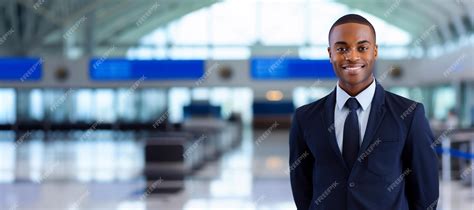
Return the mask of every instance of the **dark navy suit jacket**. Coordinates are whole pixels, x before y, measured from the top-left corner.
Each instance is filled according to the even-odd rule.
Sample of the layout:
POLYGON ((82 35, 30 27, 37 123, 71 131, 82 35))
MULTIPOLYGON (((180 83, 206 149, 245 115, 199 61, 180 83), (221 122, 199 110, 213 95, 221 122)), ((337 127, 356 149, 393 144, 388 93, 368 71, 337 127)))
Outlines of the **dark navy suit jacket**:
POLYGON ((436 209, 437 201, 439 195, 438 162, 437 156, 432 146, 434 138, 424 113, 423 105, 384 90, 381 85, 377 84, 366 130, 359 152, 358 159, 350 171, 346 165, 343 159, 335 137, 334 126, 335 90, 325 97, 315 102, 303 106, 297 109, 293 117, 290 135, 290 173, 293 196, 298 210, 425 210, 436 209))

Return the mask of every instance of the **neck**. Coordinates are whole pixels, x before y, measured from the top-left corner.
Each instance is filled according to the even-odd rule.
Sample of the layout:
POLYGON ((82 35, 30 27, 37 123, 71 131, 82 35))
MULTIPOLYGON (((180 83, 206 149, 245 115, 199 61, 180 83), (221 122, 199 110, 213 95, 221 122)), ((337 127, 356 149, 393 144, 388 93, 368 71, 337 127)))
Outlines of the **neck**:
POLYGON ((341 88, 342 89, 351 96, 353 97, 358 95, 361 92, 371 85, 374 80, 373 75, 366 80, 366 81, 353 85, 346 83, 345 83, 340 80, 339 81, 339 85, 341 88))

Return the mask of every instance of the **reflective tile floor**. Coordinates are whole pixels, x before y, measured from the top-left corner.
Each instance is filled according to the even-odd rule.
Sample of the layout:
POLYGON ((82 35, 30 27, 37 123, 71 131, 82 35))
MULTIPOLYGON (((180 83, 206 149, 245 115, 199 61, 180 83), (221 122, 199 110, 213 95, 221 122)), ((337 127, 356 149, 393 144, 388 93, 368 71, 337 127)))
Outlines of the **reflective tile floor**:
MULTIPOLYGON (((248 128, 244 133, 244 143, 238 148, 226 154, 219 160, 208 164, 185 182, 185 190, 174 194, 149 194, 144 189, 151 189, 140 176, 140 172, 143 168, 143 154, 141 145, 131 140, 112 141, 105 133, 100 137, 101 141, 74 142, 58 141, 51 142, 31 141, 20 144, 10 141, 0 140, 0 210, 57 210, 143 210, 147 209, 182 210, 290 210, 296 209, 293 203, 287 171, 287 160, 288 152, 287 131, 274 131, 265 138, 260 138, 265 131, 252 131, 248 128)), ((440 210, 474 210, 474 198, 469 188, 455 182, 441 182, 440 210)))

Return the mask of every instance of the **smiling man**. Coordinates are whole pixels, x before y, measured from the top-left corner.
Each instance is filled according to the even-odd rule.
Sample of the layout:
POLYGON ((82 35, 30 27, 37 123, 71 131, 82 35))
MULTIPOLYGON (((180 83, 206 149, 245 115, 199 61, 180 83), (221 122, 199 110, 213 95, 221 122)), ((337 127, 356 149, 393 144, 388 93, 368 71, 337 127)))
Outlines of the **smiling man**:
POLYGON ((326 97, 297 109, 294 115, 290 135, 290 173, 293 196, 298 210, 316 209, 327 210, 427 210, 436 209, 439 192, 437 156, 431 146, 434 138, 424 114, 423 105, 386 91, 373 77, 374 64, 378 53, 375 30, 371 23, 361 16, 352 14, 339 18, 330 29, 328 53, 335 72, 338 77, 336 88, 326 97))

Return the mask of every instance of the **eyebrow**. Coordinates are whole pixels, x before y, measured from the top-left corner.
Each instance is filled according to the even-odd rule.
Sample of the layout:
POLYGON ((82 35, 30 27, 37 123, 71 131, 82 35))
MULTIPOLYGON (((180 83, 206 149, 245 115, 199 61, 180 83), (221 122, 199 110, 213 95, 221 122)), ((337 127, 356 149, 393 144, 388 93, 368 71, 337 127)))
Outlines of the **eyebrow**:
POLYGON ((339 42, 335 42, 334 45, 347 45, 347 43, 343 41, 337 41, 339 42))
POLYGON ((360 41, 356 44, 363 44, 367 43, 370 44, 370 42, 366 40, 361 40, 363 41, 360 41))
MULTIPOLYGON (((335 42, 334 45, 347 45, 347 43, 343 41, 337 41, 339 42, 335 42)), ((360 40, 362 41, 358 41, 357 44, 363 44, 368 43, 369 44, 371 43, 367 40, 360 40)))

